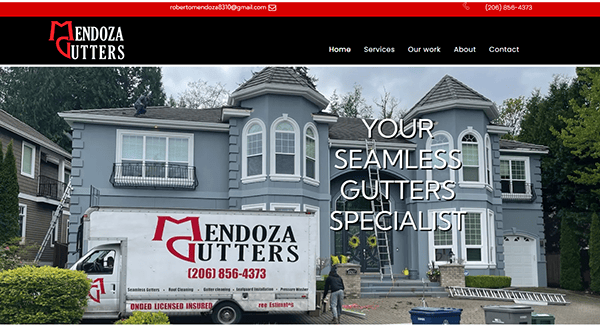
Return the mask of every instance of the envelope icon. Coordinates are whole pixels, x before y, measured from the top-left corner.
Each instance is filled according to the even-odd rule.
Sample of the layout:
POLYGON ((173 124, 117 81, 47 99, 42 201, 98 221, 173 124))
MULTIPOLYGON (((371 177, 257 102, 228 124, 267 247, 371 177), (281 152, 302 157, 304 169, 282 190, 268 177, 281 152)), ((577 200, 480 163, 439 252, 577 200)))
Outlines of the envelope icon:
POLYGON ((268 11, 277 11, 277 5, 275 4, 269 4, 268 7, 268 11))

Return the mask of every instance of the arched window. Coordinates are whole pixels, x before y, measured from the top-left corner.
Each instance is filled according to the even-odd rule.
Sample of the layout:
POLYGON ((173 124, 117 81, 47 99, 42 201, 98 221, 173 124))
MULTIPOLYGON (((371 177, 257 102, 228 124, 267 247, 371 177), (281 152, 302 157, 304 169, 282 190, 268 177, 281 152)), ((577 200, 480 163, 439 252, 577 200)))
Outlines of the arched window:
POLYGON ((452 143, 452 138, 450 134, 444 131, 435 132, 432 137, 428 139, 426 146, 431 151, 432 165, 432 169, 427 171, 427 179, 434 180, 441 182, 448 180, 454 180, 453 170, 448 167, 451 163, 450 152, 453 148, 452 143), (444 163, 439 159, 444 159, 447 163, 446 168, 440 169, 443 164, 444 163), (436 158, 436 156, 440 158, 436 158))
POLYGON ((264 181, 266 178, 266 172, 264 148, 265 148, 266 138, 264 133, 265 129, 264 123, 258 119, 254 119, 245 124, 243 131, 243 136, 242 155, 243 159, 242 166, 242 181, 245 183, 257 181, 264 181))
POLYGON ((476 136, 472 133, 468 133, 461 137, 461 143, 462 161, 463 165, 462 170, 462 181, 469 182, 480 182, 480 163, 479 146, 479 142, 476 136))
POLYGON ((272 125, 271 132, 271 179, 278 181, 297 181, 300 179, 299 128, 295 121, 284 114, 283 116, 275 120, 272 125))
POLYGON ((318 161, 318 134, 315 127, 311 124, 307 124, 305 127, 304 134, 305 143, 304 144, 304 181, 309 184, 318 185, 319 180, 318 161))
POLYGON ((485 147, 486 151, 485 155, 486 175, 486 184, 490 186, 490 188, 493 184, 492 167, 492 157, 491 144, 491 140, 488 134, 486 134, 485 139, 485 147))

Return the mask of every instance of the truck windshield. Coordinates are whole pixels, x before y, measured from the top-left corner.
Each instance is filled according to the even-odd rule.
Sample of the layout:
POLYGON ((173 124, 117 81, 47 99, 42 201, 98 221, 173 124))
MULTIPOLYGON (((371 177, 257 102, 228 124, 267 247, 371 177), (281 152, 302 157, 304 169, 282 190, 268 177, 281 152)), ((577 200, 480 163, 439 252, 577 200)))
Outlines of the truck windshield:
POLYGON ((115 250, 97 250, 91 254, 80 263, 77 267, 78 270, 82 270, 87 273, 92 274, 112 274, 114 266, 115 250))

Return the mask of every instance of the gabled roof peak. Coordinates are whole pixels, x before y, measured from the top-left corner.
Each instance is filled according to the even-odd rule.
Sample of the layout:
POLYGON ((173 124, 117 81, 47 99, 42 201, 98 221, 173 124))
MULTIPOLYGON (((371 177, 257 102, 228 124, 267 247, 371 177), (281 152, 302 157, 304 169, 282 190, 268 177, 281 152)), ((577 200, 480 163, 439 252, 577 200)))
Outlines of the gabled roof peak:
POLYGON ((313 83, 309 81, 307 77, 300 74, 292 67, 267 67, 259 72, 254 74, 249 80, 245 82, 231 94, 228 103, 230 105, 239 105, 240 101, 266 94, 277 94, 301 96, 312 102, 321 109, 326 108, 329 102, 322 94, 317 91, 313 83))
POLYGON ((483 109, 491 120, 495 119, 499 114, 495 105, 492 101, 450 75, 446 75, 410 109, 406 116, 413 118, 423 113, 451 108, 478 109, 483 109))

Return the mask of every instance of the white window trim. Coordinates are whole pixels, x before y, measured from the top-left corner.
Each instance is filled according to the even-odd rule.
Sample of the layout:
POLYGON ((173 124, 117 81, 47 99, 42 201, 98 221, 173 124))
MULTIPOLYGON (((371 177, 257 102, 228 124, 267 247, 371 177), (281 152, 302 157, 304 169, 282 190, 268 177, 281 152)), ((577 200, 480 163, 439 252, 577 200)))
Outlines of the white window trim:
POLYGON ((490 268, 496 268, 496 243, 495 218, 494 211, 490 209, 487 209, 487 217, 488 235, 487 233, 488 241, 488 253, 489 251, 488 260, 490 268))
MULTIPOLYGON (((436 265, 444 265, 449 263, 445 261, 436 261, 436 254, 435 252, 436 248, 450 248, 457 258, 458 256, 458 229, 457 231, 458 226, 457 222, 458 222, 456 214, 452 214, 449 221, 451 222, 452 241, 452 245, 443 245, 435 246, 434 231, 428 231, 429 253, 429 259, 428 264, 430 261, 434 261, 436 265)), ((432 227, 434 223, 434 213, 439 213, 445 211, 451 212, 455 212, 457 210, 454 208, 449 208, 447 209, 432 209, 428 210, 428 227, 432 227)))
POLYGON ((485 163, 484 146, 484 142, 482 137, 471 125, 468 128, 462 131, 459 135, 457 139, 457 145, 461 152, 460 155, 460 159, 463 164, 462 168, 458 169, 459 173, 459 187, 466 188, 484 188, 486 184, 485 183, 485 163), (477 139, 478 155, 478 167, 479 181, 463 181, 463 175, 464 163, 462 149, 462 141, 463 137, 468 134, 472 134, 477 139))
MULTIPOLYGON (((529 157, 523 156, 501 156, 500 159, 502 161, 524 161, 525 175, 525 180, 526 184, 531 184, 531 179, 530 162, 529 157)), ((514 198, 515 196, 522 197, 525 199, 528 199, 532 197, 532 194, 522 193, 502 193, 502 197, 509 195, 514 198)), ((510 177, 512 182, 512 171, 510 171, 510 177)), ((509 165, 510 167, 510 162, 509 165)))
POLYGON ((493 176, 494 178, 493 171, 493 161, 492 157, 491 140, 490 135, 486 133, 485 138, 485 150, 486 182, 486 188, 490 191, 494 190, 493 189, 493 176))
POLYGON ((21 174, 30 178, 35 178, 36 160, 36 146, 27 142, 23 141, 22 143, 21 158, 21 174), (31 159, 31 173, 28 173, 23 170, 24 162, 24 154, 25 147, 27 147, 31 148, 32 152, 31 159))
POLYGON ((296 182, 300 181, 301 176, 300 175, 300 130, 298 125, 294 119, 288 117, 288 114, 283 114, 283 116, 275 119, 271 125, 270 136, 270 179, 273 181, 281 181, 296 182), (276 174, 276 152, 275 137, 277 124, 284 121, 290 122, 294 129, 294 165, 294 174, 276 174))
POLYGON ((254 204, 250 204, 242 205, 241 210, 245 210, 260 211, 266 211, 266 203, 258 203, 254 204))
POLYGON ((319 186, 320 183, 319 178, 319 137, 316 126, 310 122, 305 125, 303 135, 304 133, 303 142, 304 140, 303 153, 303 164, 304 176, 303 181, 308 184, 315 186, 319 186), (307 154, 306 150, 307 142, 306 144, 307 133, 308 129, 312 129, 314 135, 315 147, 315 158, 314 156, 315 164, 315 176, 314 178, 307 176, 307 171, 306 164, 307 154))
POLYGON ((275 211, 283 209, 287 209, 291 208, 295 210, 292 211, 301 211, 300 208, 300 204, 296 203, 270 203, 270 209, 271 211, 275 211))
MULTIPOLYGON (((26 231, 27 211, 27 206, 28 205, 19 203, 19 208, 23 207, 23 213, 22 230, 20 235, 21 237, 21 244, 24 244, 26 240, 26 231)), ((19 213, 19 218, 21 215, 21 213, 19 213)))
MULTIPOLYGON (((434 132, 431 137, 429 137, 426 143, 426 150, 432 150, 431 148, 432 136, 434 139, 437 134, 445 136, 448 140, 448 155, 453 149, 453 138, 450 133, 440 130, 441 131, 434 132)), ((444 170, 449 172, 449 180, 455 181, 455 171, 447 166, 444 170)), ((433 176, 432 170, 428 169, 426 173, 427 180, 432 180, 433 176)), ((435 159, 435 152, 432 152, 431 155, 432 160, 435 159)), ((448 162, 449 165, 451 163, 450 158, 448 162)))
MULTIPOLYGON (((154 137, 181 138, 188 138, 188 166, 194 166, 194 134, 192 133, 159 132, 133 130, 117 129, 116 150, 116 163, 122 163, 122 142, 124 135, 147 136, 154 137)), ((115 182, 136 179, 134 180, 142 181, 146 180, 150 182, 157 178, 149 177, 125 176, 115 175, 115 182)), ((188 177, 187 180, 190 184, 194 182, 195 178, 188 177)), ((168 156, 168 140, 167 142, 166 156, 168 156)), ((143 149, 143 156, 145 156, 145 146, 143 149)), ((177 181, 181 182, 181 178, 177 181)))
POLYGON ((461 212, 474 213, 478 213, 480 216, 481 245, 470 245, 467 247, 464 233, 466 225, 463 217, 461 234, 460 238, 461 250, 461 254, 460 258, 464 261, 465 267, 474 268, 482 268, 486 269, 490 267, 489 258, 489 247, 488 218, 489 220, 488 210, 483 208, 461 208, 461 212), (481 261, 467 261, 467 248, 481 248, 481 261))
POLYGON ((241 180, 243 184, 258 182, 266 181, 266 137, 266 127, 263 121, 257 118, 255 118, 248 121, 244 127, 242 134, 242 176, 241 180), (247 155, 248 143, 247 139, 248 133, 252 125, 259 124, 262 129, 262 170, 261 174, 257 175, 248 176, 247 155))

